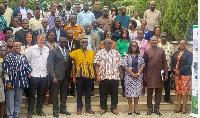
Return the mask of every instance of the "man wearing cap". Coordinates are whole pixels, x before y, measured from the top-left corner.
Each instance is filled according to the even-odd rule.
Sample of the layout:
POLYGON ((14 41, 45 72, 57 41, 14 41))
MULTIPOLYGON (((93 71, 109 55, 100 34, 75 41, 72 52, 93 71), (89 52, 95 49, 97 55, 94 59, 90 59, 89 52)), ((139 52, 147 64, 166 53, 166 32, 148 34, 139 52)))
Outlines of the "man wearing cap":
POLYGON ((93 62, 95 54, 95 52, 91 50, 87 49, 88 44, 88 40, 86 35, 83 35, 80 39, 80 45, 81 49, 78 49, 69 53, 70 57, 73 59, 72 74, 73 82, 77 84, 77 115, 82 115, 82 110, 83 106, 82 97, 84 91, 85 93, 85 101, 86 113, 90 114, 94 114, 95 112, 91 110, 91 93, 95 76, 94 68, 93 66, 93 62))

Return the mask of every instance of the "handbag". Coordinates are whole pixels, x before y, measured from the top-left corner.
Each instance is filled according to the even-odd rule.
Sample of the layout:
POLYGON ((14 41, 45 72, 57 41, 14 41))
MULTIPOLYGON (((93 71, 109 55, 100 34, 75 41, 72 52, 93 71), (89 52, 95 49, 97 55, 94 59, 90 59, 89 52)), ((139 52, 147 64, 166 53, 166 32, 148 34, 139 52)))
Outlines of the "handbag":
POLYGON ((170 76, 169 80, 170 79, 169 81, 170 83, 170 89, 173 90, 175 89, 175 82, 174 77, 174 73, 171 73, 170 76))

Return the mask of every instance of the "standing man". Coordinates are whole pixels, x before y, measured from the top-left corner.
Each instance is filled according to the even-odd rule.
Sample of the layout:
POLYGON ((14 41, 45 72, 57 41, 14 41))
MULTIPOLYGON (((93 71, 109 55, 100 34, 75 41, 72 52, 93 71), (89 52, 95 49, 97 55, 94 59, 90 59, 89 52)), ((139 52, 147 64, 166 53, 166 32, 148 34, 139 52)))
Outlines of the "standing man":
POLYGON ((93 15, 94 13, 95 19, 101 18, 100 17, 102 16, 102 12, 100 10, 100 2, 99 1, 95 1, 94 6, 93 15))
POLYGON ((9 27, 9 25, 10 25, 13 12, 14 11, 10 8, 8 6, 9 2, 8 4, 9 0, 2 0, 2 2, 5 7, 5 13, 3 13, 7 15, 4 15, 5 18, 7 22, 7 27, 9 27))
POLYGON ((76 16, 74 15, 70 15, 69 22, 70 22, 66 27, 65 25, 64 30, 68 31, 69 30, 73 30, 73 36, 74 34, 73 38, 76 39, 78 38, 78 35, 83 33, 84 31, 82 27, 80 25, 76 24, 76 16))
POLYGON ((150 30, 147 29, 147 22, 144 20, 143 20, 141 25, 141 29, 144 30, 145 34, 144 32, 144 39, 148 40, 149 41, 151 37, 151 35, 152 35, 150 30))
POLYGON ((82 97, 84 91, 85 93, 85 101, 86 113, 91 114, 95 114, 95 112, 91 110, 91 93, 95 76, 93 64, 94 56, 95 56, 95 52, 91 50, 87 49, 88 41, 87 36, 83 35, 80 39, 80 45, 81 49, 78 49, 74 51, 70 52, 70 56, 73 60, 72 76, 74 84, 76 83, 77 85, 77 115, 82 115, 82 110, 83 106, 82 97))
POLYGON ((91 32, 98 35, 99 39, 99 43, 101 41, 104 34, 104 31, 100 28, 98 27, 99 25, 97 21, 98 20, 93 20, 91 26, 92 24, 92 28, 91 32))
POLYGON ((22 20, 27 18, 27 11, 30 9, 25 7, 26 5, 26 0, 20 0, 20 7, 13 10, 13 15, 19 12, 22 14, 22 20))
POLYGON ((4 30, 7 26, 7 22, 4 16, 5 10, 6 9, 4 5, 2 4, 0 4, 0 21, 1 25, 0 30, 4 30))
POLYGON ((129 24, 130 20, 130 18, 127 14, 126 16, 126 7, 124 6, 123 5, 120 9, 120 14, 115 17, 114 20, 119 20, 121 24, 124 28, 128 29, 129 24))
POLYGON ((40 11, 40 18, 45 18, 47 16, 47 12, 43 11, 41 8, 41 2, 38 0, 36 0, 35 5, 35 9, 39 9, 40 11))
POLYGON ((88 3, 84 3, 83 7, 83 11, 78 14, 77 19, 77 24, 83 27, 85 27, 83 26, 87 23, 91 24, 92 22, 95 18, 94 14, 90 11, 89 10, 89 4, 88 3))
POLYGON ((142 21, 142 20, 143 19, 139 18, 139 11, 135 9, 133 12, 133 16, 132 20, 136 21, 137 25, 137 30, 139 26, 140 29, 142 21))
POLYGON ((75 5, 75 11, 73 11, 73 16, 74 14, 77 18, 78 15, 81 11, 81 7, 79 3, 75 5))
POLYGON ((84 27, 85 33, 81 34, 78 36, 78 40, 80 40, 82 36, 86 35, 87 36, 88 42, 87 49, 93 50, 93 51, 97 52, 99 49, 100 44, 98 35, 91 32, 92 28, 91 24, 87 23, 86 23, 84 27))
POLYGON ((51 5, 50 8, 50 16, 49 14, 46 18, 48 19, 49 29, 53 29, 55 26, 55 22, 54 21, 57 16, 60 20, 61 22, 61 25, 64 25, 63 22, 62 18, 58 15, 56 13, 56 7, 53 5, 51 5))
POLYGON ((23 19, 22 22, 22 29, 16 32, 15 35, 15 41, 20 42, 22 43, 22 47, 23 46, 27 44, 26 37, 26 33, 30 32, 33 34, 33 38, 34 42, 36 39, 35 32, 30 29, 29 28, 29 20, 27 19, 23 19))
POLYGON ((47 35, 48 29, 48 19, 44 18, 43 18, 41 22, 42 26, 42 27, 38 29, 37 28, 35 32, 36 36, 40 34, 42 34, 47 35))
POLYGON ((65 49, 67 39, 64 37, 60 37, 59 43, 59 47, 57 47, 51 50, 49 54, 48 61, 48 71, 50 75, 51 80, 52 78, 53 86, 52 84, 53 90, 53 116, 58 118, 59 117, 58 112, 58 94, 60 89, 60 98, 61 102, 60 107, 60 113, 63 114, 67 115, 71 115, 71 113, 67 112, 66 109, 66 104, 67 92, 69 83, 69 79, 66 72, 68 71, 69 57, 69 51, 65 49))
POLYGON ((42 27, 41 21, 42 23, 42 18, 40 18, 40 9, 35 9, 34 12, 34 18, 31 18, 29 21, 29 25, 31 30, 36 31, 34 30, 38 29, 42 27))
POLYGON ((113 19, 110 17, 109 16, 109 12, 107 8, 104 8, 103 10, 103 14, 99 19, 98 17, 97 21, 99 25, 99 28, 103 30, 104 32, 107 31, 111 31, 111 28, 113 23, 113 19))
POLYGON ((111 99, 111 108, 110 108, 112 113, 117 115, 118 113, 117 109, 118 99, 118 89, 120 77, 119 76, 120 74, 122 79, 123 77, 123 71, 121 67, 123 60, 118 51, 113 49, 112 48, 112 40, 110 39, 105 39, 104 42, 104 46, 105 48, 97 52, 97 53, 94 60, 96 75, 97 75, 97 79, 95 80, 100 83, 99 88, 100 86, 100 105, 102 110, 101 110, 100 114, 104 114, 107 110, 107 102, 108 92, 110 89, 111 99))
POLYGON ((51 31, 52 31, 56 33, 56 36, 54 41, 57 42, 59 42, 60 37, 65 37, 67 33, 66 31, 61 28, 62 26, 61 25, 61 21, 59 17, 56 17, 54 18, 55 28, 48 30, 51 31))
POLYGON ((159 110, 160 106, 161 98, 162 94, 162 90, 164 86, 164 81, 167 81, 168 77, 168 73, 166 57, 165 52, 162 48, 158 47, 157 48, 158 41, 157 37, 153 36, 150 40, 151 46, 149 49, 145 50, 143 57, 144 57, 145 65, 146 65, 144 69, 144 81, 146 81, 147 85, 147 104, 148 110, 147 115, 151 115, 153 112, 153 108, 152 99, 153 91, 155 88, 155 98, 154 113, 160 116, 162 115, 159 110), (161 71, 163 71, 164 69, 164 77, 161 76, 161 71))
POLYGON ((143 20, 145 20, 146 21, 148 25, 147 24, 147 29, 149 29, 152 33, 153 31, 156 26, 160 26, 161 22, 161 12, 160 11, 155 9, 156 3, 153 1, 151 1, 150 4, 150 9, 146 10, 144 13, 143 20))
POLYGON ((167 34, 166 32, 162 32, 160 36, 162 37, 160 37, 161 39, 161 43, 158 43, 158 47, 160 47, 164 49, 166 56, 168 71, 168 76, 169 74, 168 79, 168 80, 164 82, 165 96, 165 102, 172 104, 174 104, 173 101, 170 100, 170 81, 169 79, 171 71, 171 58, 173 54, 174 50, 173 45, 168 42, 167 39, 167 34))
POLYGON ((37 44, 33 46, 31 46, 26 54, 26 56, 30 64, 33 69, 33 70, 31 73, 30 83, 30 87, 28 103, 28 113, 27 118, 32 118, 34 108, 35 104, 35 99, 36 89, 37 91, 37 96, 36 111, 39 116, 45 116, 44 112, 42 111, 43 107, 42 105, 43 101, 43 93, 44 89, 47 84, 48 80, 47 75, 48 75, 47 70, 47 60, 49 53, 49 48, 45 46, 45 35, 41 34, 42 35, 38 35, 37 44))
POLYGON ((64 26, 68 25, 69 23, 69 19, 70 15, 74 14, 73 13, 73 10, 71 8, 72 4, 70 0, 68 0, 66 3, 66 9, 61 11, 60 15, 63 19, 65 25, 64 26))
POLYGON ((28 61, 25 55, 23 55, 20 53, 21 49, 21 43, 19 42, 14 42, 13 45, 12 52, 5 56, 3 63, 3 70, 5 79, 6 87, 6 107, 7 117, 10 118, 18 118, 19 116, 20 108, 22 101, 22 93, 24 88, 28 88, 29 86, 29 81, 28 76, 30 79, 32 69, 28 62, 28 61))

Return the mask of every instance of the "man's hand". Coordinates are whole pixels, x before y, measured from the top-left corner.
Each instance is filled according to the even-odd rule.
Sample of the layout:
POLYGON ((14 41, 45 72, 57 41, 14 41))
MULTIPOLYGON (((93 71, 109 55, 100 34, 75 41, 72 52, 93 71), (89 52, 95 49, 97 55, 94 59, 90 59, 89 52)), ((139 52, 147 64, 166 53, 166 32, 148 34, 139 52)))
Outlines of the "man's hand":
POLYGON ((168 79, 168 76, 165 76, 164 82, 165 81, 169 80, 168 79))
POLYGON ((28 75, 29 80, 30 79, 32 75, 31 74, 30 72, 28 75))
POLYGON ((13 87, 12 86, 11 83, 7 83, 9 84, 6 84, 6 89, 9 90, 13 87))
POLYGON ((75 85, 77 81, 76 78, 77 77, 73 77, 73 82, 75 85))
POLYGON ((123 80, 124 76, 124 73, 121 73, 120 76, 120 80, 123 80))
POLYGON ((145 77, 143 77, 145 84, 147 82, 147 78, 145 77))
POLYGON ((100 77, 101 76, 97 75, 96 80, 99 84, 101 81, 100 77))
POLYGON ((57 84, 58 82, 57 78, 55 76, 53 79, 53 83, 57 84))

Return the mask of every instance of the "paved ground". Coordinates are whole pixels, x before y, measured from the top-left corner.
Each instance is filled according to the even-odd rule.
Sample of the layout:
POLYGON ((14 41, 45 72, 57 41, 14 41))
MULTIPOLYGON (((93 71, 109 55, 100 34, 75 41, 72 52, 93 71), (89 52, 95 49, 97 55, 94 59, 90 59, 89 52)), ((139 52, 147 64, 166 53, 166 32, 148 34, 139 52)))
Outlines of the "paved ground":
MULTIPOLYGON (((161 117, 158 116, 154 114, 150 115, 152 116, 147 116, 146 113, 146 111, 141 111, 141 115, 138 115, 138 116, 134 114, 133 114, 130 116, 127 115, 127 112, 121 112, 117 115, 114 115, 110 112, 105 113, 107 114, 101 115, 100 115, 97 111, 95 115, 93 115, 85 114, 85 113, 82 115, 77 116, 76 113, 72 113, 72 115, 70 116, 62 115, 61 114, 59 118, 134 118, 132 117, 141 118, 192 118, 189 115, 189 113, 185 114, 177 113, 172 112, 174 111, 161 111, 162 115, 161 117)), ((26 118, 26 115, 28 114, 20 114, 20 118, 26 118)), ((51 114, 47 114, 46 118, 53 118, 53 115, 51 114)), ((36 115, 34 115, 33 118, 43 118, 45 117, 40 117, 36 115)))

